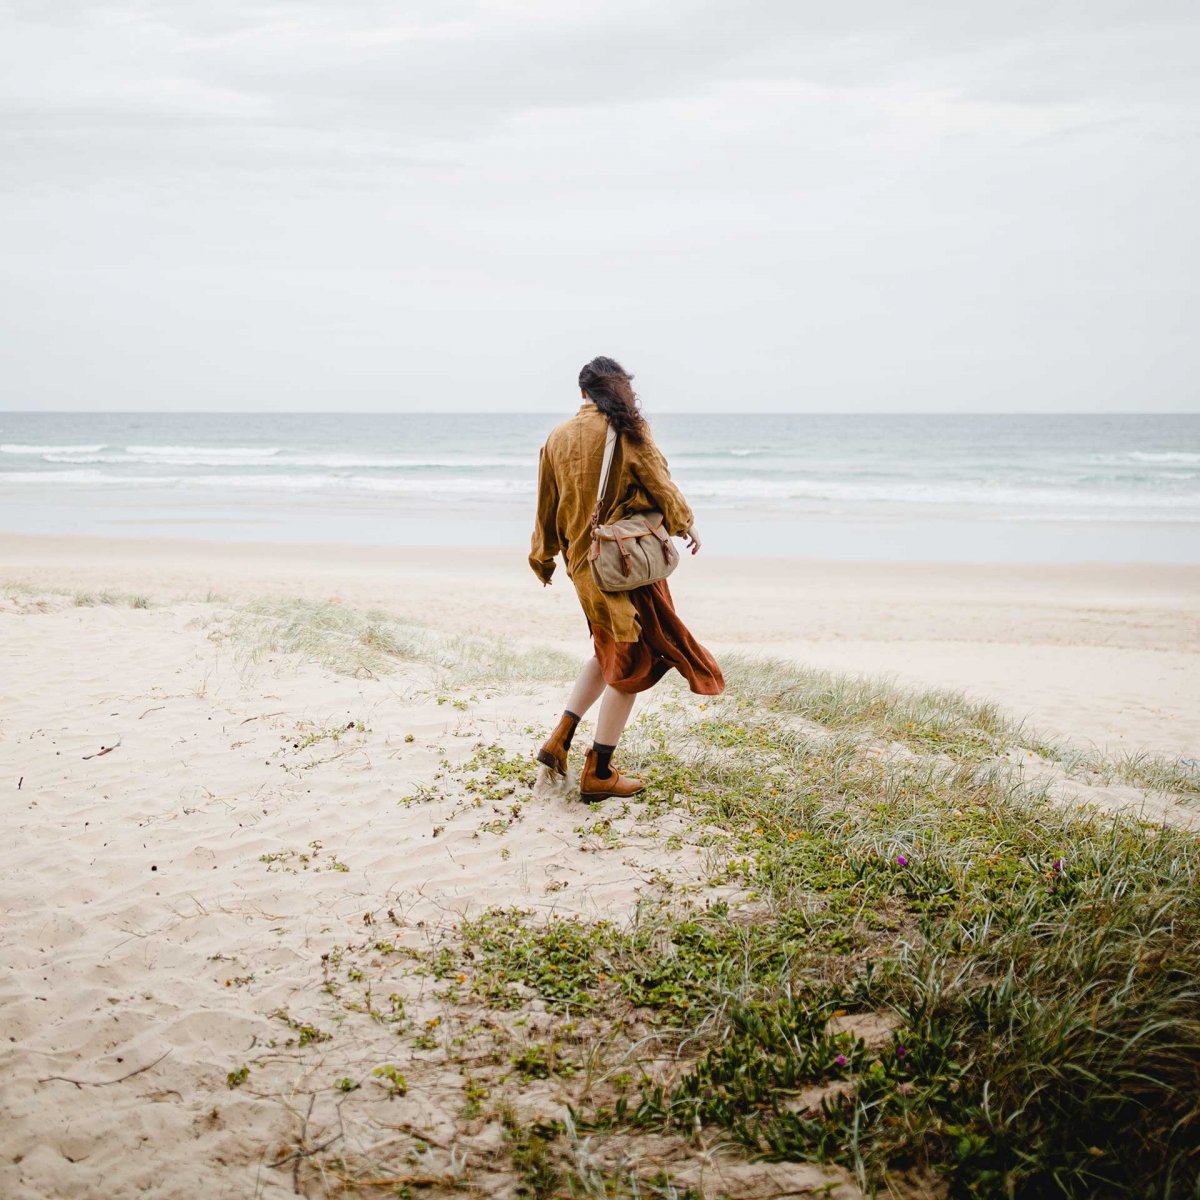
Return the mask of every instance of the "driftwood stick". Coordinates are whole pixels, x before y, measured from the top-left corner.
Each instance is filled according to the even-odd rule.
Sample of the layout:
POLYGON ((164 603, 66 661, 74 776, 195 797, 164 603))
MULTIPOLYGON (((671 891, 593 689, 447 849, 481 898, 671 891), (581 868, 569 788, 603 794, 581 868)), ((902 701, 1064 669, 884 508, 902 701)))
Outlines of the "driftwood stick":
POLYGON ((392 1178, 370 1179, 360 1179, 334 1172, 332 1173, 344 1183, 356 1188, 384 1187, 398 1189, 405 1186, 420 1187, 453 1186, 455 1181, 447 1176, 400 1176, 392 1178))
POLYGON ((100 750, 92 754, 82 756, 83 760, 86 760, 105 755, 109 753, 121 744, 123 738, 119 737, 113 745, 107 747, 103 746, 100 750))
POLYGON ((396 1130, 424 1143, 448 1151, 452 1148, 445 1142, 427 1133, 408 1123, 401 1123, 382 1122, 382 1127, 396 1130))
POLYGON ((58 1080, 71 1083, 78 1087, 87 1086, 107 1086, 125 1081, 154 1067, 171 1053, 170 1048, 160 1056, 148 1064, 127 1073, 115 1079, 102 1081, 80 1080, 59 1075, 39 1078, 37 1082, 41 1083, 58 1080))
POLYGON ((282 711, 270 713, 254 715, 246 718, 238 724, 245 724, 254 721, 280 715, 285 715, 286 710, 280 710, 282 711))

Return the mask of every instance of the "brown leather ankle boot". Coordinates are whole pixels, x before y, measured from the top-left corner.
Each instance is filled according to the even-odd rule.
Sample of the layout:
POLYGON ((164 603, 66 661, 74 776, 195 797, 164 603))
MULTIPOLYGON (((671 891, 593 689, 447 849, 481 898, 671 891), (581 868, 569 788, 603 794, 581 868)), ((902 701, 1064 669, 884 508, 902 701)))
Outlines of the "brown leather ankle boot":
POLYGON ((552 733, 537 754, 537 761, 549 767, 565 778, 568 770, 568 749, 566 742, 572 735, 577 723, 564 712, 552 733))
POLYGON ((608 778, 603 779, 596 777, 596 767, 597 757, 594 749, 589 748, 586 754, 584 768, 580 778, 580 789, 581 799, 588 804, 613 797, 622 798, 633 796, 643 791, 646 785, 641 779, 622 775, 610 761, 609 768, 610 774, 608 778))

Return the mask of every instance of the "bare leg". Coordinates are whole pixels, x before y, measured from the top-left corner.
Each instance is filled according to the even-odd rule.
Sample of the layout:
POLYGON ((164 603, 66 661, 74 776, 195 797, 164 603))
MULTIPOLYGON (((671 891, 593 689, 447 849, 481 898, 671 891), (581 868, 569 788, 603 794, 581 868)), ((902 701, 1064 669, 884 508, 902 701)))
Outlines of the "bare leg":
POLYGON ((628 797, 644 791, 645 785, 640 779, 624 775, 610 762, 635 703, 636 694, 622 692, 610 686, 604 692, 596 725, 595 743, 588 751, 580 781, 580 796, 587 804, 612 797, 628 797))
POLYGON ((637 693, 623 693, 609 686, 605 689, 596 727, 595 740, 597 744, 611 746, 616 745, 633 709, 637 693))
POLYGON ((568 775, 568 755, 580 717, 592 707, 605 689, 606 685, 598 660, 593 656, 583 666, 567 702, 567 706, 550 735, 537 753, 537 761, 564 778, 568 775))
POLYGON ((566 705, 566 710, 581 717, 588 711, 605 690, 606 686, 598 659, 593 656, 584 665, 577 679, 566 705))

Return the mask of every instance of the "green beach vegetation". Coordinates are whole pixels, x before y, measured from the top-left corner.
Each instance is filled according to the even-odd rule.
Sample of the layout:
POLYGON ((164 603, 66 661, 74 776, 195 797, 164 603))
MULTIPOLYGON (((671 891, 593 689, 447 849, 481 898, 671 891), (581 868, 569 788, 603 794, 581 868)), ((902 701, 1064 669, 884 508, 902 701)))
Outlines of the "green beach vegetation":
MULTIPOLYGON (((470 998, 500 1009, 523 1006, 532 994, 560 1018, 536 1063, 567 1081, 585 1068, 558 1049, 580 1019, 599 1025, 586 1066, 592 1085, 580 1092, 573 1112, 575 1133, 722 1134, 756 1157, 841 1164, 869 1194, 942 1184, 953 1196, 1192 1195, 1200 1168, 1200 846, 1194 834, 1074 811, 1018 785, 961 750, 990 734, 965 706, 951 729, 943 699, 927 715, 945 734, 939 756, 878 754, 855 735, 797 733, 743 692, 713 715, 687 725, 662 718, 642 722, 638 767, 652 775, 657 802, 685 806, 697 832, 722 831, 712 882, 736 886, 743 903, 688 897, 643 907, 627 925, 496 911, 461 925, 461 956, 445 970, 463 973, 470 998)), ((574 1195, 564 1127, 560 1194, 574 1195)))
MULTIPOLYGON (((644 714, 622 743, 623 763, 652 784, 633 804, 580 811, 580 835, 619 849, 623 830, 659 831, 663 850, 691 849, 704 864, 706 881, 688 886, 657 878, 624 922, 512 909, 486 911, 447 930, 436 948, 420 954, 374 939, 326 964, 327 991, 357 1012, 362 956, 399 954, 437 986, 442 1016, 417 1024, 367 998, 365 1009, 408 1035, 416 1051, 444 1054, 463 1071, 463 1119, 500 1118, 520 1196, 702 1196, 681 1166, 720 1144, 752 1160, 828 1165, 869 1195, 1191 1197, 1200 1178, 1200 839, 1191 828, 1156 825, 1067 803, 1051 778, 1024 775, 1011 758, 1018 749, 1095 783, 1116 779, 1194 803, 1200 780, 1187 766, 1146 758, 1112 761, 1038 738, 989 705, 745 657, 727 661, 728 695, 701 705, 678 697, 644 714), (516 1116, 523 1094, 552 1084, 566 1109, 545 1121, 516 1116)), ((498 835, 518 820, 535 778, 530 761, 497 745, 482 745, 456 777, 477 796, 515 802, 498 835)), ((488 683, 483 655, 455 678, 488 683)), ((405 801, 431 801, 435 787, 405 801)), ((544 659, 526 677, 553 669, 544 659)))

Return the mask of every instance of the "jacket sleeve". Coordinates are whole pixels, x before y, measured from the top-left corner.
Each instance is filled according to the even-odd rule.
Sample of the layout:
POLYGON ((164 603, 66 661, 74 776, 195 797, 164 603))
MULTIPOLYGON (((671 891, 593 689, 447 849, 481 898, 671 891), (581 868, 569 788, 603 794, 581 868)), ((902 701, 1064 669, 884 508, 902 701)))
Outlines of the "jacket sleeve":
POLYGON ((630 468, 638 483, 663 515, 667 532, 674 537, 683 534, 693 525, 694 515, 679 489, 672 480, 666 459, 647 434, 645 441, 637 447, 637 452, 631 457, 630 468))
POLYGON ((535 526, 531 541, 531 550, 528 560, 533 571, 544 583, 550 581, 556 566, 555 557, 561 550, 557 532, 557 512, 559 500, 558 488, 552 465, 543 447, 539 454, 537 501, 535 526))

